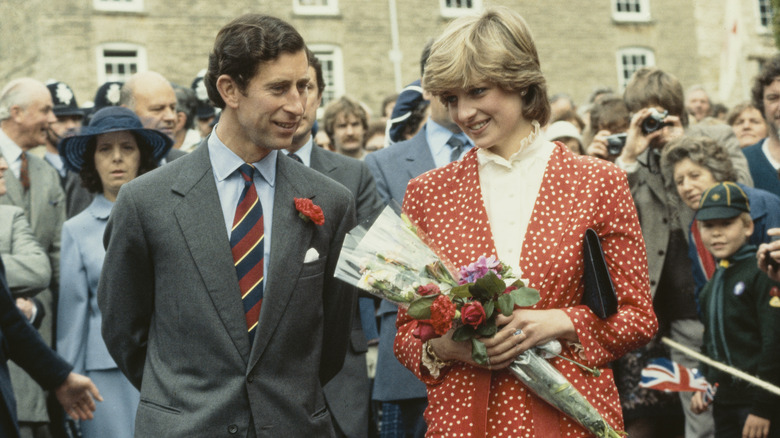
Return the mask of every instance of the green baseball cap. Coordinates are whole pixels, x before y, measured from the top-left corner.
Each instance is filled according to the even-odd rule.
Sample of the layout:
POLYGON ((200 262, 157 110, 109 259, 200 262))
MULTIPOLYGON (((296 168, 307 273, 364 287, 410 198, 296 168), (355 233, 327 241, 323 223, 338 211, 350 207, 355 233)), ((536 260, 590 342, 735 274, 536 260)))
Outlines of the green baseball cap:
POLYGON ((735 182, 722 182, 710 188, 704 192, 700 200, 698 209, 695 216, 696 220, 729 219, 737 216, 744 212, 750 212, 749 202, 746 194, 735 182))

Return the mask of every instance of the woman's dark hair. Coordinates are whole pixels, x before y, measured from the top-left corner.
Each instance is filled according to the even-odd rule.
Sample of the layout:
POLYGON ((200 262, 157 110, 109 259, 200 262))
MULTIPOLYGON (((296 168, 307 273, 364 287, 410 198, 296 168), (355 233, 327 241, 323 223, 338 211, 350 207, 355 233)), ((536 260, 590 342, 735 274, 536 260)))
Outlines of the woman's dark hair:
POLYGON ((277 18, 259 14, 247 14, 233 20, 222 28, 216 37, 212 52, 209 56, 208 69, 204 79, 209 98, 218 107, 224 109, 225 104, 216 85, 217 79, 223 74, 231 77, 241 93, 245 93, 249 83, 257 73, 262 63, 276 59, 282 54, 294 54, 305 49, 304 39, 289 23, 277 18))
MULTIPOLYGON (((99 174, 95 166, 94 155, 95 157, 97 134, 88 140, 86 149, 84 155, 84 163, 81 169, 80 174, 82 182, 82 186, 92 193, 103 193, 103 185, 99 174)), ((140 152, 139 168, 137 174, 139 176, 158 167, 153 157, 152 149, 144 140, 141 136, 132 131, 129 131, 133 136, 140 152)))
POLYGON ((775 56, 766 62, 762 67, 759 74, 755 79, 751 92, 753 105, 764 115, 765 111, 763 100, 764 94, 764 88, 770 85, 780 74, 780 56, 775 56))

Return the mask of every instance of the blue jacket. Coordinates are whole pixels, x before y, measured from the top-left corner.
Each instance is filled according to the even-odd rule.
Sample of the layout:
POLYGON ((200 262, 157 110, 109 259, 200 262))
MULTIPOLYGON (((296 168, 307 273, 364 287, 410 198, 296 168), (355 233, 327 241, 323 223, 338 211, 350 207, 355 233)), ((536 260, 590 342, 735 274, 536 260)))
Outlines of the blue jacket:
POLYGON ((742 149, 743 153, 747 159, 750 172, 753 179, 755 188, 766 190, 776 195, 780 196, 780 179, 777 172, 764 154, 762 150, 763 145, 766 140, 765 138, 757 143, 742 149))

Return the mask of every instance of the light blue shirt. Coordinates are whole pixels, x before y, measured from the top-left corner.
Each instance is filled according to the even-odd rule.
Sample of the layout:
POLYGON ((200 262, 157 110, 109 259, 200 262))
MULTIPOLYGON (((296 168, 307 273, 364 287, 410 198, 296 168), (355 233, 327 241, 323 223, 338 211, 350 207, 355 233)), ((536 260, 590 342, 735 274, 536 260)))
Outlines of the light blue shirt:
POLYGON ((474 145, 471 141, 464 133, 454 134, 449 130, 429 118, 426 124, 426 139, 433 157, 434 163, 437 168, 445 165, 449 163, 452 149, 446 142, 454 135, 464 143, 464 147, 460 154, 459 159, 474 145))
MULTIPOLYGON (((308 141, 297 151, 294 153, 299 157, 300 157, 303 164, 308 167, 311 167, 311 153, 313 145, 313 137, 310 136, 308 141)), ((289 155, 290 152, 288 150, 284 150, 285 154, 289 155)))
MULTIPOLYGON (((214 129, 208 140, 209 154, 228 238, 231 233, 235 212, 244 184, 243 178, 237 170, 245 162, 220 141, 214 129)), ((267 284, 269 273, 268 269, 272 236, 274 192, 276 169, 277 151, 273 150, 261 160, 251 164, 258 170, 254 174, 254 183, 263 211, 264 241, 264 268, 265 284, 267 284)))
POLYGON ((60 155, 52 153, 47 151, 44 156, 45 160, 51 165, 55 168, 62 178, 66 177, 67 170, 64 166, 64 163, 60 155))
POLYGON ((0 152, 8 164, 9 168, 15 177, 19 180, 21 168, 21 155, 23 152, 21 148, 0 129, 0 152))

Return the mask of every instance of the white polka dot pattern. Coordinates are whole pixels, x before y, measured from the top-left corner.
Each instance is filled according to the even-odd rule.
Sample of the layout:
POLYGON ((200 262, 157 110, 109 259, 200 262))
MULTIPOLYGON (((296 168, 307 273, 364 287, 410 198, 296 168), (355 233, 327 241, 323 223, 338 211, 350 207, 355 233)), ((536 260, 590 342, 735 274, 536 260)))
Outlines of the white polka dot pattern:
MULTIPOLYGON (((527 232, 520 267, 522 274, 542 296, 535 308, 561 308, 570 316, 584 350, 584 356, 576 357, 590 366, 601 366, 648 342, 658 328, 650 299, 645 249, 633 201, 630 195, 624 172, 606 161, 572 154, 565 146, 558 144, 548 164, 527 232), (582 239, 586 228, 592 228, 599 234, 618 297, 619 312, 606 320, 599 320, 581 301, 583 264, 582 239)), ((427 384, 429 403, 425 416, 428 426, 428 437, 523 437, 550 436, 551 431, 560 431, 552 436, 578 437, 590 436, 583 428, 531 394, 507 371, 492 372, 464 364, 457 364, 444 370, 439 379, 433 379, 421 365, 421 343, 411 335, 416 323, 404 311, 400 311, 397 322, 399 328, 395 342, 395 353, 401 362, 427 384)), ((482 255, 495 255, 495 248, 478 181, 476 150, 472 149, 462 160, 429 172, 411 181, 405 197, 404 210, 428 237, 444 258, 459 266, 472 262, 482 255)), ((615 428, 623 429, 620 404, 611 371, 605 368, 599 378, 592 377, 568 362, 558 359, 551 361, 615 428)), ((572 347, 562 353, 573 358, 576 350, 572 347)))

